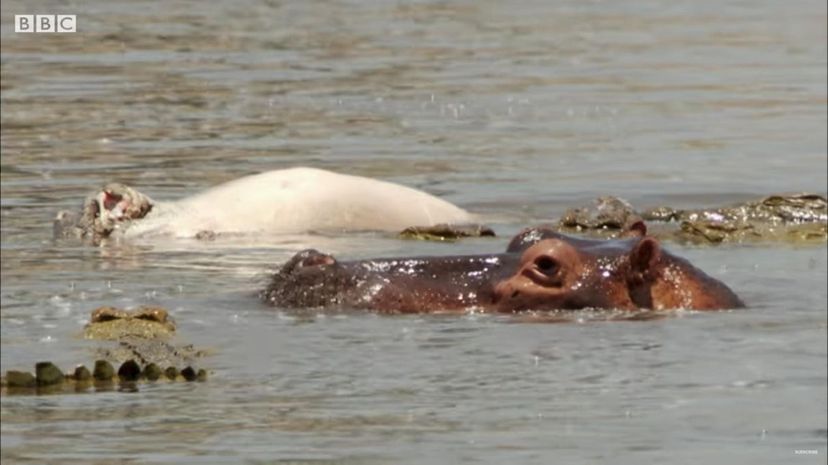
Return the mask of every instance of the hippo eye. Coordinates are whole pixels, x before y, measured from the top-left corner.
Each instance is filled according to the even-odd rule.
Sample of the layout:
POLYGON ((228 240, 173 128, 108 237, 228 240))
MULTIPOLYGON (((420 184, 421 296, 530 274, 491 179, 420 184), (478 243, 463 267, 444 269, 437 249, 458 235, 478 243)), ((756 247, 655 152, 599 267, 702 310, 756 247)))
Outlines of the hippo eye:
POLYGON ((536 269, 542 273, 547 276, 552 276, 556 274, 560 267, 557 261, 552 258, 548 256, 543 256, 535 259, 535 265, 536 269))

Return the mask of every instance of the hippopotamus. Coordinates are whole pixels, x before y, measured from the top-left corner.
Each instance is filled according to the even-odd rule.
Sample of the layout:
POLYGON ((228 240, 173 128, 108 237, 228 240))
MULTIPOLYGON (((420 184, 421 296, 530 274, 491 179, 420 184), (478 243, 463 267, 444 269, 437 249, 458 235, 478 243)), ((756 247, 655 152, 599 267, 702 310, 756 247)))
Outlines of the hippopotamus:
POLYGON ((384 181, 304 167, 265 172, 240 178, 174 202, 157 202, 129 186, 119 183, 109 183, 86 199, 80 212, 61 211, 55 220, 55 236, 89 238, 95 241, 117 233, 126 237, 166 236, 181 237, 213 237, 217 234, 271 233, 286 234, 328 230, 339 231, 351 230, 398 231, 411 226, 432 226, 443 223, 466 224, 475 221, 472 214, 446 201, 416 189, 384 181))
POLYGON ((431 257, 387 258, 340 262, 335 257, 313 250, 299 252, 275 273, 262 297, 266 302, 282 308, 335 307, 362 309, 393 313, 439 312, 495 312, 508 313, 532 310, 616 309, 621 310, 655 309, 660 310, 680 309, 711 310, 744 307, 740 298, 723 283, 709 276, 685 260, 666 251, 657 239, 648 235, 643 221, 629 226, 626 237, 610 240, 596 240, 576 238, 561 234, 548 227, 535 227, 524 230, 512 239, 504 253, 481 255, 431 257))

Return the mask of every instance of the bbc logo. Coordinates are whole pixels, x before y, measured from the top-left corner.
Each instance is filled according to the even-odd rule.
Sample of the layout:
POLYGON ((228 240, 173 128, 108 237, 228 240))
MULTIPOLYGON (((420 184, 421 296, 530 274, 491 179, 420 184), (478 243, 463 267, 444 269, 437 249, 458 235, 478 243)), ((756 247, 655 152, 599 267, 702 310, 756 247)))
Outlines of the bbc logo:
POLYGON ((64 33, 72 33, 76 32, 77 23, 76 20, 76 15, 15 15, 15 32, 26 33, 47 33, 51 32, 64 33))

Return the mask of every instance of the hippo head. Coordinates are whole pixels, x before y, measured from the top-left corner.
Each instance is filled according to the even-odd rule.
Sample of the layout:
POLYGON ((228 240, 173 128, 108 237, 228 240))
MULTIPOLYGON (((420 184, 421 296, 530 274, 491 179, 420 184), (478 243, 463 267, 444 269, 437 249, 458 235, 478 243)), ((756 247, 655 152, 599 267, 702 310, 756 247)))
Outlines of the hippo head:
POLYGON ((628 227, 623 239, 607 241, 579 239, 560 234, 548 228, 530 228, 517 235, 510 243, 507 252, 521 255, 515 273, 494 284, 494 302, 499 311, 596 308, 610 308, 628 310, 641 308, 658 309, 687 308, 698 309, 733 308, 743 306, 742 302, 722 283, 710 277, 686 261, 663 250, 658 239, 647 235, 644 223, 639 221, 628 227))
POLYGON ((87 197, 80 212, 62 211, 58 213, 54 222, 54 237, 70 237, 91 238, 94 242, 106 237, 113 233, 121 223, 143 218, 153 208, 153 202, 149 197, 126 185, 119 183, 108 183, 101 190, 87 197))
POLYGON ((151 209, 153 204, 150 198, 134 189, 126 185, 118 183, 109 183, 92 198, 92 206, 102 227, 111 230, 118 223, 143 218, 151 209))
POLYGON ((742 307, 741 300, 723 284, 663 249, 658 240, 646 234, 646 227, 640 222, 630 226, 622 239, 596 240, 573 238, 543 227, 527 229, 512 239, 505 253, 484 255, 386 258, 341 262, 329 255, 313 250, 299 252, 275 274, 262 296, 271 304, 296 308, 338 306, 371 309, 386 312, 432 312, 459 311, 516 312, 524 310, 563 310, 591 308, 628 310, 685 308, 701 310, 742 307))

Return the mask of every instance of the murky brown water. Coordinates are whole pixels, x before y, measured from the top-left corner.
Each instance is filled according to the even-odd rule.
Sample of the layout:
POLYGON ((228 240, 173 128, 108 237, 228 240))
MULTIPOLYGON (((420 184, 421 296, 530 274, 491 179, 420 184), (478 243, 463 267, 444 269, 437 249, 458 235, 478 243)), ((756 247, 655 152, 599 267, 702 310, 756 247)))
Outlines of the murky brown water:
POLYGON ((89 344, 74 337, 96 305, 160 304, 172 310, 184 339, 215 349, 209 383, 144 386, 137 392, 2 398, 2 463, 593 463, 823 463, 826 452, 826 247, 753 246, 712 248, 670 247, 736 288, 751 307, 742 312, 680 315, 669 319, 635 323, 525 324, 498 317, 383 317, 359 314, 294 316, 262 306, 254 297, 270 270, 297 249, 309 245, 350 257, 402 254, 447 254, 501 250, 509 234, 604 193, 623 196, 635 204, 710 205, 782 191, 826 191, 826 7, 823 1, 767 2, 660 2, 656 1, 468 2, 87 2, 83 4, 2 2, 2 335, 0 369, 25 368, 45 358, 66 366, 91 359, 89 344), (487 216, 503 238, 447 245, 406 242, 371 234, 337 237, 300 236, 202 243, 163 241, 100 248, 51 242, 51 222, 55 210, 75 207, 89 190, 112 178, 133 184, 157 199, 173 199, 242 175, 301 163, 413 185, 487 216), (14 34, 14 13, 77 13, 79 33, 57 35, 14 34), (795 450, 818 450, 818 455, 796 455, 795 450))

